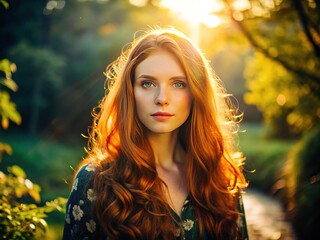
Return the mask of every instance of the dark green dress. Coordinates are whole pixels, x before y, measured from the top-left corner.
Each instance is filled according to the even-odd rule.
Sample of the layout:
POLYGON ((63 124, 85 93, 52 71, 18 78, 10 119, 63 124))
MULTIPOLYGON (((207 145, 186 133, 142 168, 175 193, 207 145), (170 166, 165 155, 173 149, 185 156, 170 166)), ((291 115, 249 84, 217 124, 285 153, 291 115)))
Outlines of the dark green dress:
MULTIPOLYGON (((63 236, 63 240, 105 240, 109 238, 106 236, 100 228, 97 219, 92 215, 91 206, 95 196, 92 187, 92 177, 94 169, 93 165, 89 164, 82 167, 76 176, 66 207, 66 213, 63 236)), ((183 205, 181 217, 180 217, 173 211, 174 216, 176 221, 180 223, 181 227, 177 227, 176 234, 177 239, 184 239, 188 240, 195 239, 199 239, 198 234, 198 222, 195 216, 191 202, 188 197, 183 205)), ((248 239, 247 229, 246 225, 243 204, 240 198, 239 207, 239 211, 244 214, 239 218, 239 226, 242 235, 241 239, 248 239)), ((207 236, 201 239, 213 239, 207 236)))

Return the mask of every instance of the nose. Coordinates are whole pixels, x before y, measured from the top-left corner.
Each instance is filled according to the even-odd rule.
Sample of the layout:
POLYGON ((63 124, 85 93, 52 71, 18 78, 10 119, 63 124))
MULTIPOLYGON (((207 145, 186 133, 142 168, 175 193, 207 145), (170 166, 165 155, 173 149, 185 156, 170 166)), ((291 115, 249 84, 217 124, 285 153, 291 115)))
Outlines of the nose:
POLYGON ((155 104, 158 105, 168 105, 168 98, 167 89, 166 91, 165 87, 159 87, 159 88, 156 94, 155 100, 155 104))

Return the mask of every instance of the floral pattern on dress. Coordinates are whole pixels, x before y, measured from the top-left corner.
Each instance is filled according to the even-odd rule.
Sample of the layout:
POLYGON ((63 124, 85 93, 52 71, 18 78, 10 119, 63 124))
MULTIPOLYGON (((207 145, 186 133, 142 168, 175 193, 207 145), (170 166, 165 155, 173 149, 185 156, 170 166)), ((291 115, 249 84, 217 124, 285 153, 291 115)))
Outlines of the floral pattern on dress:
POLYGON ((181 235, 181 228, 176 228, 175 231, 175 237, 180 237, 181 235))
POLYGON ((95 194, 92 188, 90 188, 89 190, 88 188, 87 195, 88 200, 92 202, 95 198, 95 194))
POLYGON ((189 219, 185 220, 184 220, 182 224, 183 228, 185 231, 189 231, 193 228, 194 224, 194 221, 189 219))
POLYGON ((95 171, 95 166, 92 164, 88 164, 85 168, 85 170, 89 172, 94 171, 95 171))
POLYGON ((74 205, 72 211, 73 216, 76 221, 80 221, 83 216, 84 213, 81 209, 79 205, 74 205))
POLYGON ((73 240, 77 239, 82 240, 105 240, 106 238, 101 232, 98 225, 96 220, 91 212, 91 202, 95 200, 95 195, 92 186, 92 175, 94 168, 90 165, 86 165, 80 169, 74 181, 67 204, 65 222, 63 236, 63 240, 73 240))
POLYGON ((71 192, 72 191, 77 191, 78 182, 78 178, 76 178, 73 184, 71 192))
POLYGON ((67 211, 66 214, 65 222, 68 224, 70 224, 70 211, 71 205, 68 205, 67 211))
POLYGON ((96 230, 96 222, 95 221, 91 219, 89 222, 86 222, 86 226, 88 231, 92 233, 96 230))
MULTIPOLYGON (((106 240, 110 238, 107 235, 103 233, 95 216, 92 211, 92 203, 95 199, 96 196, 93 189, 93 181, 92 176, 95 169, 93 164, 89 164, 82 167, 77 174, 67 203, 63 236, 62 240, 106 240)), ((181 216, 178 216, 172 209, 172 213, 175 219, 176 227, 175 235, 177 239, 184 239, 186 240, 199 239, 199 224, 196 218, 190 197, 185 200, 182 210, 181 216)), ((242 234, 242 240, 248 239, 247 230, 242 200, 240 197, 239 202, 239 211, 243 213, 239 218, 238 224, 242 234)), ((210 236, 206 235, 201 239, 206 240, 212 239, 210 236)))

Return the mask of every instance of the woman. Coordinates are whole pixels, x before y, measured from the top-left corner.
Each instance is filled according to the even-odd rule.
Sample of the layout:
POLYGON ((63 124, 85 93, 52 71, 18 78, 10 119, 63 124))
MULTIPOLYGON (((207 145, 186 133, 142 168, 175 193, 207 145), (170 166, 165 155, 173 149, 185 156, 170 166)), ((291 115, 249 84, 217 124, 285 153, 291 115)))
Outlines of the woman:
POLYGON ((67 206, 66 219, 63 239, 246 239, 247 235, 242 203, 240 197, 240 190, 247 185, 241 170, 243 159, 234 149, 233 134, 237 125, 236 111, 229 106, 226 95, 202 53, 181 33, 173 29, 151 30, 134 41, 132 45, 112 64, 107 69, 107 92, 94 115, 94 121, 90 134, 88 155, 77 172, 67 206))

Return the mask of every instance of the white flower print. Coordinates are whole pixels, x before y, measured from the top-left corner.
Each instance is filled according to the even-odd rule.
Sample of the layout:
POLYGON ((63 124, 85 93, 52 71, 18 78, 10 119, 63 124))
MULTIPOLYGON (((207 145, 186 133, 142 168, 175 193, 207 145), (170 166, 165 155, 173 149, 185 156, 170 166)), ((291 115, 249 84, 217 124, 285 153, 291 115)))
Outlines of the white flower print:
POLYGON ((88 188, 87 195, 88 200, 92 202, 95 198, 95 194, 93 190, 93 189, 90 188, 89 190, 88 188))
POLYGON ((94 171, 95 169, 94 165, 92 164, 88 164, 85 169, 86 171, 91 172, 89 171, 94 171))
POLYGON ((80 207, 79 205, 74 205, 73 208, 72 213, 75 220, 79 220, 80 221, 83 216, 84 212, 83 211, 80 207))
POLYGON ((187 198, 184 202, 182 209, 182 211, 184 211, 186 206, 189 202, 189 200, 187 198))
POLYGON ((86 222, 86 226, 88 231, 92 233, 96 230, 96 225, 95 221, 91 220, 88 222, 86 222))
POLYGON ((72 191, 74 190, 77 191, 78 182, 78 178, 76 178, 73 184, 71 192, 72 191))
POLYGON ((65 220, 67 224, 70 224, 70 214, 68 214, 67 213, 66 218, 65 220))
POLYGON ((65 220, 67 224, 70 224, 70 211, 71 205, 68 205, 67 211, 66 218, 65 220))
POLYGON ((185 231, 188 231, 192 229, 194 225, 194 221, 193 221, 189 219, 187 219, 187 220, 182 223, 184 224, 182 224, 185 231))

